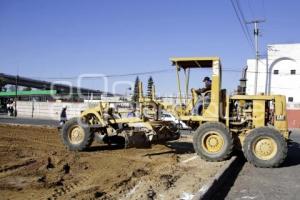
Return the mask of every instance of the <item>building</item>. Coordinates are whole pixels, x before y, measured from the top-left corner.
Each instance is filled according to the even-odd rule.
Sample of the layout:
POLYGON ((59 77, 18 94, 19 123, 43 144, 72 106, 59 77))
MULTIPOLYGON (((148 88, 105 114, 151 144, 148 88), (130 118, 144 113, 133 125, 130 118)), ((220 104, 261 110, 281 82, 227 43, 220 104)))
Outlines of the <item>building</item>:
POLYGON ((98 102, 101 100, 119 101, 122 97, 122 96, 98 90, 54 83, 42 80, 38 80, 20 76, 16 76, 0 73, 0 113, 7 113, 7 104, 13 101, 18 103, 14 104, 18 114, 18 116, 25 117, 31 117, 44 118, 59 119, 59 115, 62 107, 64 105, 68 106, 68 116, 72 117, 74 116, 78 116, 82 110, 95 105, 94 101, 98 102))
MULTIPOLYGON (((267 58, 259 60, 258 66, 257 87, 257 93, 272 94, 281 94, 286 96, 288 113, 289 113, 289 124, 293 124, 297 127, 300 127, 300 59, 300 43, 296 43, 294 44, 273 44, 267 46, 267 58)), ((247 65, 248 67, 246 73, 247 85, 246 94, 254 94, 255 89, 254 87, 255 83, 256 59, 247 59, 247 65)))
MULTIPOLYGON (((287 101, 290 107, 296 106, 300 106, 300 95, 299 91, 300 87, 300 43, 296 44, 280 44, 268 45, 267 59, 260 59, 258 67, 257 93, 274 94, 282 94, 287 97, 287 101)), ((249 94, 254 94, 255 68, 255 59, 250 59, 246 61, 248 66, 247 73, 247 88, 246 92, 249 94)))
POLYGON ((42 80, 33 79, 25 77, 19 76, 10 75, 2 73, 0 73, 0 97, 11 97, 16 98, 20 100, 19 98, 28 98, 26 100, 32 100, 31 97, 35 97, 35 100, 42 101, 57 99, 65 99, 71 101, 82 101, 85 99, 89 99, 92 97, 96 99, 101 99, 101 96, 114 96, 110 93, 105 93, 99 90, 89 89, 87 88, 77 87, 70 85, 54 83, 42 80), (5 86, 9 86, 15 90, 11 91, 2 91, 5 86), (25 92, 21 90, 19 92, 20 87, 21 88, 28 90, 25 92), (18 91, 15 92, 16 88, 18 91))

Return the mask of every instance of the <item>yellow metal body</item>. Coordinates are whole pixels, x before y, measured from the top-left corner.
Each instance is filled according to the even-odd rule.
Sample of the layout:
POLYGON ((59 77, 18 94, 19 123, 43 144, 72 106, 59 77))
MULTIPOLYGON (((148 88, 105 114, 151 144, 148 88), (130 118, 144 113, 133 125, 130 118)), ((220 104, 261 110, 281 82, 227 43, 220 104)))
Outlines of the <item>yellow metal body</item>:
POLYGON ((207 153, 216 153, 220 151, 223 147, 224 143, 224 140, 222 136, 218 132, 210 131, 211 132, 207 132, 203 137, 201 142, 202 146, 207 153))
MULTIPOLYGON (((267 126, 266 121, 265 115, 266 113, 266 103, 271 102, 275 103, 274 104, 274 113, 273 115, 274 119, 274 123, 271 125, 283 134, 282 135, 287 139, 289 138, 288 124, 287 120, 286 103, 286 99, 284 95, 236 95, 228 97, 228 103, 233 100, 244 101, 252 101, 253 103, 253 107, 252 111, 250 110, 252 113, 253 119, 252 117, 253 122, 251 129, 265 126, 267 126)), ((252 129, 247 130, 244 130, 243 134, 239 135, 243 141, 245 135, 252 129)), ((226 121, 227 121, 227 126, 230 127, 229 116, 226 121)), ((227 112, 230 113, 229 109, 227 112)), ((229 105, 226 106, 229 108, 229 105)))
POLYGON ((277 153, 278 152, 278 148, 275 140, 272 138, 265 136, 261 136, 254 141, 252 149, 252 152, 254 152, 255 156, 262 160, 269 160, 273 158, 277 153))
POLYGON ((286 116, 286 105, 285 96, 279 95, 235 95, 231 96, 227 95, 225 90, 221 90, 222 72, 221 63, 219 57, 190 57, 186 58, 171 58, 171 62, 176 68, 176 74, 179 93, 179 108, 175 109, 168 109, 169 111, 178 116, 180 120, 187 122, 197 122, 199 125, 205 122, 211 122, 215 121, 224 123, 229 130, 240 138, 240 143, 242 144, 245 137, 252 129, 265 126, 272 126, 281 132, 283 136, 287 139, 289 135, 286 116), (189 76, 191 68, 211 68, 212 70, 211 80, 212 80, 210 95, 210 102, 208 107, 203 107, 202 114, 200 115, 192 115, 191 111, 198 99, 198 96, 195 91, 192 91, 191 96, 192 98, 188 100, 189 76), (186 90, 185 92, 186 96, 185 101, 183 101, 180 76, 179 74, 182 69, 185 75, 186 80, 184 81, 186 90), (242 114, 245 119, 238 121, 238 119, 235 121, 231 119, 235 116, 232 111, 235 109, 234 103, 239 105, 237 111, 238 115, 242 114), (266 112, 269 111, 271 102, 273 103, 273 121, 271 125, 266 112), (251 104, 251 108, 244 109, 247 104, 251 104))
MULTIPOLYGON (((105 114, 109 106, 108 103, 102 102, 99 106, 85 110, 81 115, 90 124, 104 126, 108 124, 126 123, 130 126, 140 124, 150 130, 153 130, 153 123, 160 121, 161 110, 165 110, 175 115, 180 120, 192 125, 196 128, 206 122, 223 122, 233 135, 238 137, 241 145, 247 135, 252 129, 265 126, 272 126, 282 133, 282 135, 288 140, 289 134, 287 123, 285 96, 279 95, 234 95, 232 96, 226 95, 226 90, 222 90, 221 84, 222 71, 220 59, 217 57, 192 57, 190 58, 172 58, 171 61, 176 68, 176 74, 179 93, 179 105, 174 105, 156 99, 154 85, 152 89, 152 95, 145 97, 143 94, 143 86, 140 81, 139 86, 138 97, 140 117, 126 118, 106 119, 105 114), (195 91, 192 91, 191 98, 189 98, 189 83, 190 69, 212 68, 212 72, 211 79, 211 90, 208 92, 211 100, 207 103, 204 98, 203 108, 201 115, 192 115, 191 111, 199 98, 195 91), (181 87, 180 71, 183 70, 185 78, 185 86, 181 87), (185 88, 185 95, 182 94, 182 88, 185 88), (275 112, 271 114, 271 108, 275 112)), ((212 152, 220 150, 224 141, 222 141, 222 136, 212 133, 206 136, 205 141, 201 141, 208 152, 212 152)), ((266 149, 260 151, 262 144, 268 144, 272 147, 272 142, 270 138, 262 138, 257 144, 254 150, 259 155, 267 155, 270 151, 274 152, 274 150, 266 149)))
POLYGON ((144 119, 136 117, 124 118, 114 118, 106 117, 105 114, 106 114, 108 109, 109 109, 109 103, 107 102, 100 102, 98 106, 91 108, 87 109, 81 113, 81 118, 85 119, 86 122, 91 125, 98 125, 104 127, 108 125, 109 124, 120 124, 125 123, 129 125, 130 126, 132 126, 138 123, 139 125, 148 129, 149 130, 153 130, 153 129, 150 123, 144 119))

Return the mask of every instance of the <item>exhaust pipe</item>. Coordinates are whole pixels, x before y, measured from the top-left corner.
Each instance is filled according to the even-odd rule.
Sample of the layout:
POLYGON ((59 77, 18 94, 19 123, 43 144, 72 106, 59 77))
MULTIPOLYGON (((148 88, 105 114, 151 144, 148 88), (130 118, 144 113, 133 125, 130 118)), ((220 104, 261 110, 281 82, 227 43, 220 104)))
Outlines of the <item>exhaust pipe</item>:
POLYGON ((246 74, 248 67, 249 66, 245 66, 242 71, 242 78, 238 81, 240 81, 240 83, 238 87, 237 92, 239 95, 245 95, 246 93, 246 84, 247 80, 246 78, 246 74))

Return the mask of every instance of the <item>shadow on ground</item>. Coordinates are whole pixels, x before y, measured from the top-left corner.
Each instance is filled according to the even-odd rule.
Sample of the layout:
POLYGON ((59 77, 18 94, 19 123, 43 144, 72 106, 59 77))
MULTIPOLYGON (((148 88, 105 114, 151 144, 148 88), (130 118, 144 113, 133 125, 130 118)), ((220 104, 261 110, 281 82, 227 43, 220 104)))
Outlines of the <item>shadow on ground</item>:
POLYGON ((246 160, 242 154, 241 152, 235 152, 236 156, 238 156, 238 159, 234 166, 232 166, 232 169, 234 170, 228 170, 226 174, 224 179, 220 185, 220 188, 216 188, 217 191, 214 191, 213 194, 216 194, 207 199, 217 200, 221 199, 225 199, 235 182, 246 161, 246 160))
POLYGON ((286 167, 295 166, 300 164, 300 158, 299 154, 300 150, 300 144, 295 142, 292 142, 289 146, 288 150, 288 154, 286 159, 282 166, 282 167, 286 167))
POLYGON ((159 152, 148 154, 143 155, 145 156, 153 156, 167 154, 188 154, 193 153, 195 152, 193 146, 194 145, 190 142, 167 142, 169 143, 165 144, 171 150, 167 151, 159 152))
POLYGON ((166 146, 174 150, 177 154, 194 153, 195 153, 193 146, 194 145, 190 142, 170 142, 166 144, 166 146))

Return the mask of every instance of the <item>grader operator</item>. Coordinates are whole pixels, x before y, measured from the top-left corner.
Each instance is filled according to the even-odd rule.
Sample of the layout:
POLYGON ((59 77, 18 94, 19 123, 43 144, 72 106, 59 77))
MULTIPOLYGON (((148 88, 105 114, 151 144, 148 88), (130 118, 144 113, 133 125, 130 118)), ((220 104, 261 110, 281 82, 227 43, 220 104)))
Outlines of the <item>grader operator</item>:
POLYGON ((82 112, 80 117, 69 120, 62 128, 62 137, 65 144, 70 150, 80 151, 89 147, 94 139, 103 141, 108 144, 115 143, 121 143, 127 146, 134 146, 138 144, 175 140, 179 138, 178 127, 172 123, 161 120, 160 115, 164 110, 173 114, 177 117, 179 121, 183 121, 193 129, 193 145, 196 153, 203 159, 210 161, 221 161, 229 158, 234 150, 242 150, 247 160, 254 165, 258 167, 277 167, 285 160, 287 153, 287 143, 289 136, 289 132, 287 127, 286 102, 285 96, 279 95, 246 95, 242 94, 234 95, 227 95, 226 90, 221 88, 221 80, 222 76, 221 63, 219 57, 194 57, 192 58, 172 58, 171 61, 176 68, 179 94, 179 104, 175 106, 155 99, 154 91, 151 97, 144 97, 142 90, 142 83, 139 83, 139 117, 125 118, 115 118, 107 103, 101 102, 97 107, 88 109, 82 112), (189 98, 189 82, 191 70, 201 70, 210 68, 212 72, 211 78, 211 89, 204 92, 199 96, 193 88, 191 98, 189 98), (180 76, 180 71, 184 72, 185 80, 185 98, 182 94, 182 88, 180 76), (201 112, 193 113, 193 109, 198 101, 202 101, 202 105, 201 112))

